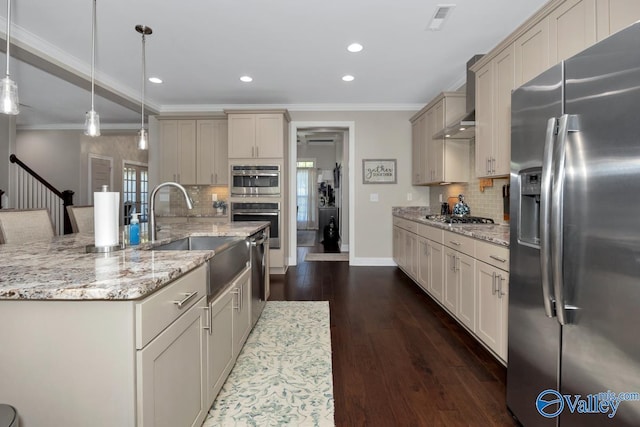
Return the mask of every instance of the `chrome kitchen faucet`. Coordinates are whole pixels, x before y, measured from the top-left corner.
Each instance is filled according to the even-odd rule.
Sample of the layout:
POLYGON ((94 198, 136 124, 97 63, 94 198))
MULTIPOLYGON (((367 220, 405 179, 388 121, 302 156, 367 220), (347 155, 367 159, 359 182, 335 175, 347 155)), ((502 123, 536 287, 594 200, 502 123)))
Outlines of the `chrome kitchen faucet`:
POLYGON ((193 205, 191 200, 187 193, 186 189, 178 183, 174 182, 164 182, 155 187, 152 192, 150 198, 150 210, 149 241, 155 241, 156 234, 155 217, 155 198, 156 194, 161 188, 171 186, 178 188, 184 196, 187 204, 188 209, 193 209, 193 205))

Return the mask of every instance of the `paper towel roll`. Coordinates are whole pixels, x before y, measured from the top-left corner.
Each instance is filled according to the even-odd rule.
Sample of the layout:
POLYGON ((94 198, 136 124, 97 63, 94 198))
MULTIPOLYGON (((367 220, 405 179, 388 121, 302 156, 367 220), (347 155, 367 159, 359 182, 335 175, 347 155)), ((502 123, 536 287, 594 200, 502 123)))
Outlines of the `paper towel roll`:
POLYGON ((119 239, 119 192, 94 192, 94 234, 96 247, 105 247, 118 245, 119 239))

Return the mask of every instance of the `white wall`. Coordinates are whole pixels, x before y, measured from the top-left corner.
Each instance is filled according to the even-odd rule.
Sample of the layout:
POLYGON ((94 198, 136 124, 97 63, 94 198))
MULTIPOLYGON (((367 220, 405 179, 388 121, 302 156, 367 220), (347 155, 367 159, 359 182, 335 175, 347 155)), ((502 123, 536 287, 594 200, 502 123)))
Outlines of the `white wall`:
POLYGON ((429 189, 425 187, 412 187, 411 182, 411 128, 409 119, 416 111, 358 112, 345 111, 325 112, 314 112, 290 111, 292 121, 310 122, 317 121, 322 122, 351 121, 355 123, 355 155, 353 172, 355 187, 349 190, 354 192, 354 205, 351 213, 354 217, 355 238, 349 247, 355 249, 353 263, 365 265, 392 264, 392 221, 391 206, 429 205, 429 189), (362 183, 362 159, 377 159, 397 159, 397 184, 370 184, 366 185, 362 183), (379 202, 370 201, 371 194, 377 194, 379 202), (410 192, 412 196, 412 202, 406 199, 410 192))
POLYGON ((137 150, 135 134, 129 133, 124 135, 108 134, 95 138, 85 136, 82 130, 70 130, 62 131, 19 131, 16 136, 16 155, 25 163, 59 190, 74 190, 74 204, 81 205, 88 203, 88 157, 90 153, 114 158, 113 166, 114 191, 122 191, 122 161, 126 160, 144 163, 148 162, 148 152, 137 150))
MULTIPOLYGON (((0 189, 5 192, 5 197, 8 199, 11 192, 10 166, 9 155, 14 154, 15 134, 15 119, 11 116, 0 114, 0 158, 3 161, 0 161, 0 189)), ((4 208, 10 207, 8 203, 2 202, 3 209, 4 208)))

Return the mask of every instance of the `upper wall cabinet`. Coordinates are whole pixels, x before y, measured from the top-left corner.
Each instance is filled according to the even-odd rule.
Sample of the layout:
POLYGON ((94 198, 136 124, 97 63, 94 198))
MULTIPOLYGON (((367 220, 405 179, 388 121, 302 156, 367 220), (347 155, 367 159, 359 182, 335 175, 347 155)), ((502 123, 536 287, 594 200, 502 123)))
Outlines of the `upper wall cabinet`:
POLYGON ((549 22, 549 51, 550 55, 549 59, 550 65, 556 64, 563 60, 567 59, 579 52, 592 45, 596 42, 596 0, 566 0, 549 14, 548 18, 549 22))
POLYGON ((284 157, 286 128, 290 119, 286 110, 282 112, 256 113, 248 112, 228 111, 228 152, 229 158, 238 159, 252 159, 273 158, 280 159, 284 157))
POLYGON ((511 92, 515 85, 515 77, 514 46, 512 45, 506 48, 476 72, 476 176, 481 177, 492 177, 508 175, 510 170, 510 142, 511 92))
POLYGON ((197 120, 197 157, 196 161, 197 179, 197 184, 206 185, 228 185, 228 129, 227 120, 215 120, 197 120))
POLYGON ((527 82, 538 75, 549 67, 549 19, 547 18, 537 24, 525 33, 514 42, 515 68, 515 85, 517 87, 527 82))
POLYGON ((162 181, 172 181, 188 185, 224 185, 228 184, 227 171, 228 167, 227 146, 227 125, 225 119, 209 119, 205 120, 159 120, 160 134, 161 169, 160 174, 162 181))
POLYGON ((635 22, 640 20, 640 1, 636 0, 596 0, 597 32, 597 39, 601 40, 635 22))
POLYGON ((441 132, 446 126, 465 112, 466 104, 465 94, 457 92, 445 92, 435 98, 419 112, 411 118, 412 126, 413 162, 412 185, 423 185, 438 184, 442 182, 464 182, 468 181, 469 156, 469 143, 465 140, 450 140, 444 137, 435 137, 436 133, 441 132))

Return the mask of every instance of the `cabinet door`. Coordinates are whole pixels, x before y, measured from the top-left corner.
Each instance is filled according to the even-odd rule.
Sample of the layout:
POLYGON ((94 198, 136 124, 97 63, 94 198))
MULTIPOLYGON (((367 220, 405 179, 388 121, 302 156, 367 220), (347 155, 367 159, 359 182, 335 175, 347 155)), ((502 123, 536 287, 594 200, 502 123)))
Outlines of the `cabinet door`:
POLYGON ((215 399, 225 381, 233 366, 233 349, 234 345, 233 338, 233 311, 234 296, 229 290, 213 302, 210 307, 210 329, 207 339, 207 406, 211 405, 215 399))
POLYGON ((418 245, 417 258, 418 262, 417 269, 417 281, 420 286, 427 292, 429 288, 429 246, 429 242, 426 238, 418 237, 418 245))
POLYGON ((255 115, 251 114, 228 114, 228 154, 229 158, 240 158, 245 159, 254 157, 255 153, 256 132, 255 115))
POLYGON ((393 229, 393 258, 398 266, 402 267, 404 247, 403 236, 403 231, 400 227, 394 226, 393 229))
POLYGON ((180 317, 145 347, 137 352, 137 363, 138 425, 159 427, 192 426, 201 426, 208 408, 205 402, 206 391, 204 382, 205 374, 205 320, 204 310, 206 297, 202 299, 180 317))
POLYGON ((494 61, 494 85, 495 89, 494 108, 494 141, 492 150, 491 171, 491 175, 496 176, 508 175, 510 172, 511 127, 511 92, 515 87, 515 74, 514 51, 513 44, 499 54, 494 61))
POLYGON ((501 354, 503 343, 503 330, 504 326, 502 301, 504 300, 499 297, 498 278, 500 274, 504 277, 506 273, 487 264, 477 261, 476 264, 476 276, 478 293, 477 306, 477 313, 478 315, 476 332, 479 338, 491 349, 497 354, 501 354))
POLYGON ((596 0, 566 0, 549 14, 549 27, 550 65, 554 65, 568 58, 594 44, 596 40, 596 27, 595 6, 596 0))
POLYGON ((412 185, 418 185, 422 184, 422 159, 423 155, 422 136, 422 128, 424 117, 424 115, 417 119, 412 124, 412 185))
POLYGON ((430 183, 435 182, 434 156, 433 135, 437 126, 436 115, 435 108, 430 108, 425 114, 425 129, 424 134, 425 160, 424 164, 425 172, 425 182, 430 183))
POLYGON ((284 154, 284 131, 283 114, 256 114, 256 148, 255 157, 262 158, 282 158, 284 154))
POLYGON ((499 353, 497 354, 507 363, 508 347, 508 317, 509 295, 509 274, 506 272, 500 271, 498 278, 499 282, 498 287, 499 294, 501 315, 502 319, 501 338, 501 344, 499 353))
POLYGON ((433 242, 429 242, 429 279, 430 291, 433 297, 442 303, 443 299, 444 275, 443 269, 444 257, 444 247, 440 244, 433 242))
POLYGON ((517 87, 530 80, 538 75, 549 67, 549 18, 545 18, 517 39, 514 43, 515 65, 515 86, 517 87))
POLYGON ((476 298, 475 273, 475 259, 465 254, 459 254, 458 263, 458 303, 456 315, 461 322, 469 328, 472 332, 476 332, 475 318, 476 298))
POLYGON ((202 185, 226 185, 228 182, 228 171, 227 173, 228 162, 227 123, 223 120, 197 120, 197 184, 202 185))
POLYGON ((177 181, 178 173, 178 127, 177 120, 159 120, 160 134, 159 142, 160 148, 160 178, 162 182, 171 181, 177 181))
POLYGON ((417 279, 417 265, 418 243, 418 236, 410 232, 406 232, 405 237, 406 268, 407 272, 412 279, 417 279))
POLYGON ((184 184, 194 184, 197 182, 196 175, 196 120, 178 120, 178 157, 179 165, 177 182, 184 184))
POLYGON ((444 180, 444 138, 433 138, 433 134, 434 134, 442 130, 446 126, 445 121, 445 114, 446 100, 442 98, 434 107, 433 125, 431 137, 430 154, 430 168, 433 172, 432 182, 440 182, 444 180))
POLYGON ((492 63, 490 62, 481 67, 476 74, 476 138, 475 142, 476 158, 475 162, 476 174, 479 177, 484 177, 489 175, 489 165, 493 142, 494 121, 493 118, 494 93, 493 86, 493 72, 492 63))
POLYGON ((640 1, 636 0, 597 0, 596 4, 597 10, 597 37, 598 41, 603 39, 616 32, 632 24, 640 19, 640 1))
POLYGON ((458 286, 459 276, 457 270, 457 251, 447 247, 444 247, 444 288, 443 303, 445 307, 449 309, 452 314, 457 313, 458 293, 458 286))
POLYGON ((247 269, 243 274, 236 279, 232 293, 234 297, 234 314, 233 321, 234 359, 238 355, 247 338, 250 331, 251 323, 251 285, 250 281, 251 277, 251 270, 247 269))

